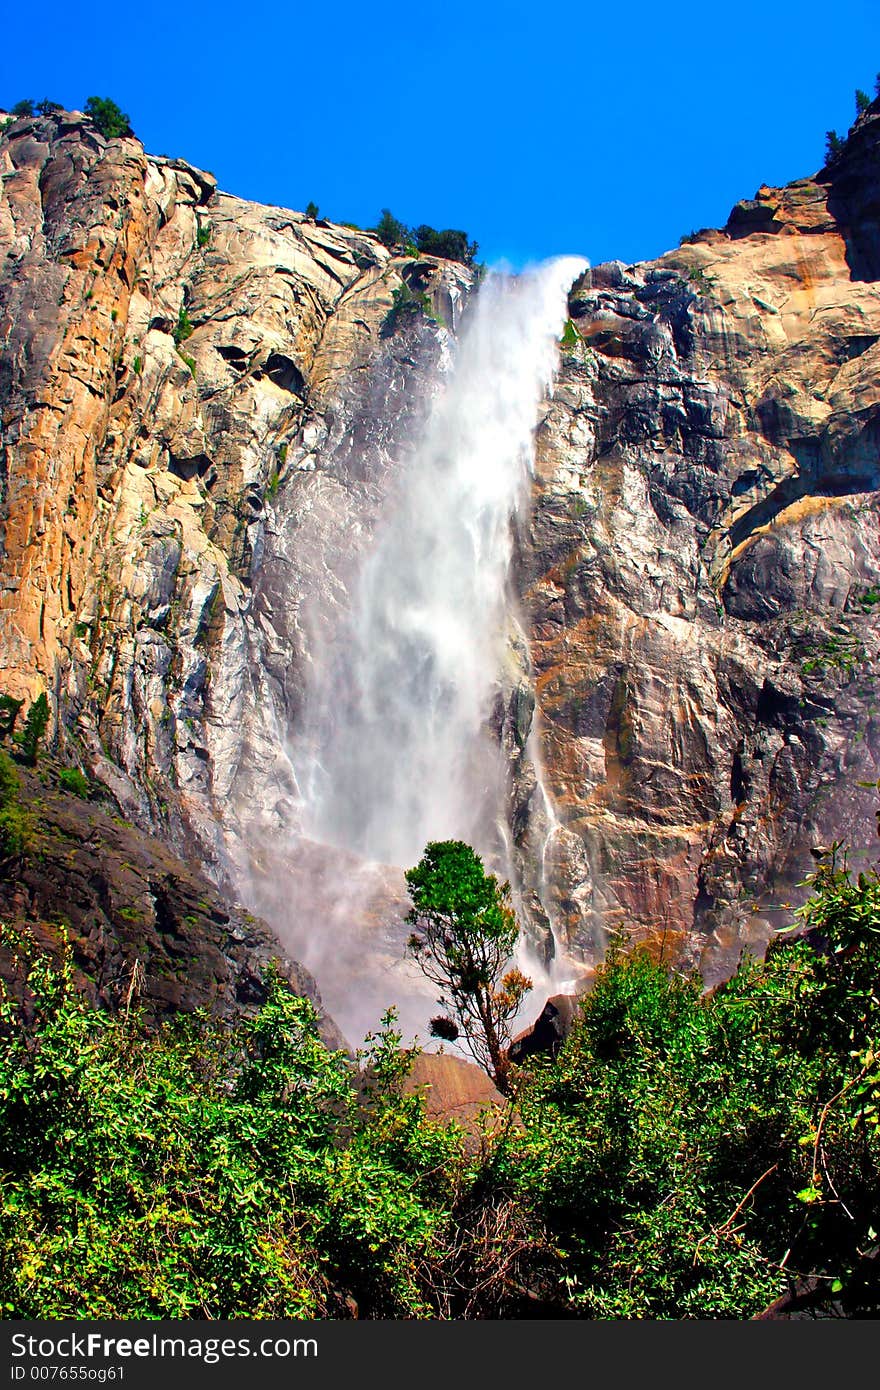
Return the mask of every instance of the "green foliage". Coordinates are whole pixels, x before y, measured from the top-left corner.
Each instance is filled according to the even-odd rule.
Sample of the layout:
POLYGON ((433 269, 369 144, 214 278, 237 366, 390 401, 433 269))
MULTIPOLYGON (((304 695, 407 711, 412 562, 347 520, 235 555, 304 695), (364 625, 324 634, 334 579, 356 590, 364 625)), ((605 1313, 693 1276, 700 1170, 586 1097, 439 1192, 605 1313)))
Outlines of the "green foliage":
POLYGON ((871 99, 867 93, 860 89, 856 89, 855 94, 855 102, 857 117, 865 113, 871 104, 871 99))
POLYGON ((210 225, 199 223, 197 230, 197 244, 200 249, 207 247, 211 239, 211 229, 210 225))
POLYGON ((477 241, 469 242, 465 231, 450 229, 438 230, 424 224, 412 231, 412 241, 420 254, 459 261, 467 265, 474 264, 479 247, 477 241))
POLYGON ((58 782, 60 787, 71 792, 80 798, 87 799, 91 791, 91 785, 87 777, 78 768, 62 768, 58 774, 58 782))
POLYGON ((714 288, 715 282, 714 278, 706 274, 705 268, 701 266, 691 267, 687 274, 687 278, 691 286, 695 289, 697 294, 704 297, 714 288))
POLYGON ((826 132, 826 147, 825 152, 826 162, 829 162, 838 157, 843 151, 845 147, 845 141, 839 137, 836 131, 832 129, 826 132))
POLYGON ((560 345, 563 351, 574 352, 583 341, 583 337, 571 318, 567 318, 560 340, 560 345))
POLYGON ((128 114, 123 112, 115 102, 107 97, 90 96, 85 103, 85 112, 92 120, 102 135, 107 139, 116 138, 131 135, 132 131, 128 114))
POLYGON ((855 601, 859 606, 863 612, 868 613, 872 612, 880 602, 880 587, 873 585, 865 587, 855 595, 855 601))
POLYGON ((857 667, 865 660, 866 652, 863 644, 851 634, 841 628, 836 631, 820 638, 808 638, 802 647, 806 659, 802 660, 801 669, 804 675, 816 674, 823 675, 831 669, 850 677, 857 667))
POLYGON ((319 206, 313 201, 309 201, 305 210, 305 216, 310 219, 317 220, 319 216, 319 206))
POLYGON ((402 247, 407 255, 427 255, 440 258, 456 260, 468 265, 474 265, 479 243, 468 241, 467 234, 461 230, 451 229, 438 230, 426 224, 410 229, 387 209, 382 209, 379 222, 373 232, 383 244, 390 248, 402 247))
POLYGON ((14 118, 31 117, 35 114, 35 109, 33 99, 22 99, 15 104, 11 109, 11 114, 14 118))
POLYGON ((193 326, 189 318, 187 310, 185 306, 181 305, 178 317, 178 321, 172 332, 172 334, 176 347, 180 348, 181 344, 191 336, 194 330, 193 326))
POLYGON ((196 377, 196 363, 194 358, 186 353, 180 348, 178 350, 179 355, 187 367, 194 380, 196 377))
POLYGON ((380 219, 373 231, 382 244, 389 248, 405 243, 409 237, 408 229, 403 222, 393 216, 389 209, 385 208, 381 210, 380 219))
POLYGON ((30 828, 29 818, 20 804, 20 781, 16 768, 7 754, 0 750, 0 856, 5 859, 20 856, 26 847, 30 828))
MULTIPOLYGON (((226 1026, 200 1016, 147 1031, 134 1008, 116 1017, 94 1008, 74 990, 70 952, 55 966, 7 927, 1 932, 27 986, 0 991, 0 1300, 12 1318, 339 1317, 353 1299, 361 1317, 570 1315, 598 1318, 749 1318, 786 1290, 792 1279, 811 1274, 844 1314, 880 1313, 877 1222, 880 1196, 880 880, 875 872, 853 875, 834 845, 809 881, 810 898, 761 963, 746 958, 733 979, 713 992, 614 941, 557 1060, 534 1058, 519 1073, 515 1105, 468 1146, 457 1128, 429 1124, 420 1096, 401 1092, 410 1058, 389 1014, 360 1057, 361 1073, 319 1041, 314 1011, 270 969, 258 1014, 226 1026)), ((504 891, 466 844, 431 844, 408 875, 417 958, 434 951, 467 994, 493 978, 486 942, 509 954, 517 929, 504 891)), ((0 754, 0 804, 18 797, 16 768, 0 754)))
POLYGON ((17 699, 5 694, 0 694, 0 740, 4 740, 13 734, 16 721, 19 713, 24 703, 24 699, 17 699))
POLYGON ((538 1064, 518 1097, 526 1127, 507 1147, 505 1171, 561 1253, 570 1302, 584 1317, 749 1317, 786 1290, 788 1277, 811 1273, 836 1281, 851 1306, 871 1306, 873 1229, 880 1193, 880 1147, 875 1119, 880 1086, 877 982, 880 977, 880 885, 874 874, 853 881, 846 871, 829 863, 813 879, 813 895, 799 917, 827 944, 818 951, 803 940, 780 941, 762 964, 746 960, 732 981, 706 997, 696 980, 670 975, 645 954, 612 948, 556 1065, 538 1064))
POLYGON ((47 116, 64 109, 61 104, 44 97, 36 103, 36 111, 38 115, 47 116))
POLYGON ((18 737, 18 745, 22 760, 31 765, 36 765, 40 745, 49 723, 50 711, 46 692, 42 692, 29 708, 23 729, 18 737))
POLYGON ((380 332, 383 337, 391 336, 399 327, 424 317, 435 324, 440 321, 434 313, 430 299, 425 292, 412 289, 404 280, 392 293, 392 306, 384 320, 380 332))
POLYGON ((7 930, 3 934, 27 968, 28 1010, 6 991, 0 1005, 0 1299, 12 1317, 282 1317, 345 1316, 344 1297, 356 1300, 362 1316, 418 1316, 426 1307, 417 1274, 446 1218, 452 1193, 446 1173, 459 1163, 457 1136, 427 1125, 419 1097, 400 1095, 400 1038, 387 1018, 367 1057, 378 1091, 367 1105, 357 1094, 345 1054, 327 1052, 317 1034, 314 1010, 270 970, 266 1001, 257 1016, 226 1028, 202 1018, 178 1021, 151 1035, 134 1012, 115 1017, 91 1007, 73 988, 70 955, 56 968, 7 930))
POLYGON ((524 996, 531 988, 531 981, 515 969, 508 969, 520 929, 510 903, 510 887, 485 871, 481 860, 471 847, 459 841, 430 842, 417 866, 404 874, 413 905, 405 921, 414 928, 407 947, 425 977, 441 988, 439 1002, 448 1015, 432 1022, 434 1035, 451 1039, 454 1027, 460 1030, 470 1052, 503 1094, 511 1091, 510 1066, 507 1051, 511 1038, 510 1025, 524 996))
POLYGON ((133 361, 132 367, 134 374, 140 376, 143 370, 143 360, 140 355, 136 355, 133 361))

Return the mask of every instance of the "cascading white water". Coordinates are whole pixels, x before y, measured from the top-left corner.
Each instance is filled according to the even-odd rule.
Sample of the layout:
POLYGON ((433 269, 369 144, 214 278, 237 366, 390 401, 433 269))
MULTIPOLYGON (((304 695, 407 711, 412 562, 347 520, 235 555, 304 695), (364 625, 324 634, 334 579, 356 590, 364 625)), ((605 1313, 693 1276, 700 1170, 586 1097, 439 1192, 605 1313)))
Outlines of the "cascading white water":
POLYGON ((501 809, 503 784, 497 749, 485 728, 492 692, 503 661, 506 589, 511 552, 511 518, 526 497, 538 407, 558 365, 558 339, 567 315, 567 291, 586 263, 577 258, 560 258, 517 277, 491 275, 480 292, 450 371, 433 404, 422 441, 409 461, 360 579, 347 630, 335 644, 335 659, 317 664, 324 673, 311 701, 316 750, 303 827, 307 835, 371 859, 406 866, 415 863, 429 840, 459 838, 490 850, 501 809))

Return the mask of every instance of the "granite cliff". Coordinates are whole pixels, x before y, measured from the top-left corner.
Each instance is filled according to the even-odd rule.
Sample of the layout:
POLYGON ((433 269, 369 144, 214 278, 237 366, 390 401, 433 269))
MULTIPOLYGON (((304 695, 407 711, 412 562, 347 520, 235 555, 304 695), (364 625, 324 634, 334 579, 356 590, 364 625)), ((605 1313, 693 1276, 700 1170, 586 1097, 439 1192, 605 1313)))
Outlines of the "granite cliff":
MULTIPOLYGON (((398 968, 400 880, 388 869, 367 910, 320 901, 327 878, 357 880, 360 869, 309 844, 286 849, 301 799, 295 755, 315 634, 336 623, 474 287, 472 272, 454 262, 394 254, 365 232, 238 200, 184 161, 148 156, 134 137, 106 141, 85 116, 63 113, 11 122, 0 139, 0 478, 2 482, 0 690, 18 698, 48 693, 55 754, 86 769, 129 823, 158 838, 181 864, 203 864, 220 894, 263 912, 294 949, 303 894, 316 893, 325 943, 347 970, 398 968), (430 312, 394 313, 403 296, 430 312)), ((761 948, 810 864, 809 847, 840 836, 864 851, 873 836, 873 795, 857 783, 876 780, 880 727, 874 687, 880 572, 877 526, 880 431, 880 110, 876 102, 857 124, 841 156, 816 176, 737 205, 723 231, 701 231, 653 264, 597 266, 574 285, 558 383, 540 413, 533 506, 517 529, 508 663, 499 678, 492 724, 508 756, 510 840, 524 914, 546 952, 550 922, 572 956, 589 959, 618 925, 718 979, 746 943, 761 948)))

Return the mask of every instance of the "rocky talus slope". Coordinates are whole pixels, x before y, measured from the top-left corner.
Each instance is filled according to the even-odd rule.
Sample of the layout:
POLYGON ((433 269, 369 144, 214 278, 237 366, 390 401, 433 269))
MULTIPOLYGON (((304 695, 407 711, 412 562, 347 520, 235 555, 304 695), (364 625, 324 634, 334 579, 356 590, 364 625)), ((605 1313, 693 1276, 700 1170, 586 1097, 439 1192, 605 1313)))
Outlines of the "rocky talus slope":
MULTIPOLYGON (((840 834, 864 849, 873 830, 873 797, 856 783, 878 777, 874 674, 880 575, 877 516, 880 367, 879 109, 860 119, 842 157, 815 177, 737 205, 725 230, 702 232, 654 264, 597 266, 571 293, 577 340, 563 351, 559 383, 542 411, 533 510, 518 534, 515 585, 521 609, 493 718, 510 760, 510 822, 526 911, 537 934, 548 932, 537 879, 552 887, 554 925, 573 955, 591 955, 608 929, 621 924, 717 977, 747 942, 762 944, 810 863, 809 846, 840 834), (538 774, 551 792, 557 820, 549 819, 538 774)), ((364 232, 237 200, 184 161, 149 157, 135 138, 105 140, 84 116, 68 113, 11 122, 0 139, 0 480, 0 692, 51 699, 55 751, 96 777, 123 815, 183 860, 203 862, 222 891, 268 913, 284 940, 295 940, 295 895, 277 869, 302 800, 295 755, 314 640, 345 611, 353 578, 430 395, 430 382, 465 311, 473 275, 457 263, 395 255, 364 232), (402 286, 427 299, 433 315, 391 313, 402 286)), ((358 876, 309 846, 291 858, 309 894, 326 875, 358 876)), ((372 909, 383 961, 395 954, 384 910, 372 909)), ((337 900, 330 935, 353 925, 337 900)))

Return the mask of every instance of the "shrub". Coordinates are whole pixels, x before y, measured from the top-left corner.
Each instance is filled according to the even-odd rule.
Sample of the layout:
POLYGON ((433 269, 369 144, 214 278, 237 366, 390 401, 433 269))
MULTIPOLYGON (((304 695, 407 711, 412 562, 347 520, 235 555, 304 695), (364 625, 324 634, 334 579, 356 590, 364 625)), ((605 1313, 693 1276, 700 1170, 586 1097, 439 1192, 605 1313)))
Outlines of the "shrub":
POLYGON ((567 318, 560 340, 560 345, 563 350, 567 352, 573 352, 583 340, 583 337, 571 318, 567 318))
POLYGON ((19 856, 26 846, 29 829, 29 820, 20 803, 20 781, 16 768, 7 754, 0 750, 0 857, 11 858, 19 856))
POLYGON ((855 94, 855 101, 857 117, 865 113, 871 104, 871 99, 867 93, 860 89, 856 89, 855 94))
POLYGON ((14 118, 31 117, 35 114, 34 102, 30 99, 22 99, 15 104, 11 109, 11 114, 14 118))
POLYGON ((85 103, 85 113, 90 117, 97 128, 106 139, 133 135, 128 114, 123 112, 116 103, 107 97, 90 96, 85 103))
POLYGON ((179 348, 182 343, 192 335, 194 329, 185 306, 181 304, 177 324, 172 331, 172 335, 176 346, 179 348))
POLYGON ((400 1095, 400 1038, 388 1017, 363 1059, 375 1086, 366 1099, 357 1094, 346 1055, 327 1051, 318 1037, 314 1009, 270 969, 265 978, 266 999, 257 1016, 228 1027, 200 1018, 164 1024, 156 1034, 146 1031, 135 1011, 117 1018, 96 1009, 75 992, 69 951, 58 969, 9 931, 4 934, 27 973, 28 1011, 4 989, 0 1005, 0 1298, 9 1317, 95 1317, 196 1318, 347 1316, 346 1296, 365 1317, 419 1316, 426 1308, 417 1275, 448 1215, 457 1138, 426 1124, 420 1098, 400 1095))
POLYGON ((77 768, 63 768, 58 775, 59 786, 79 797, 85 799, 89 797, 91 790, 90 780, 77 768))
POLYGON ((399 326, 423 316, 434 322, 439 322, 433 312, 431 302, 427 294, 421 291, 413 291, 404 280, 392 293, 392 306, 382 323, 381 336, 387 337, 393 334, 399 326))
POLYGON ((197 230, 197 244, 199 248, 204 248, 209 244, 211 237, 211 229, 209 225, 204 225, 199 224, 197 230))
POLYGON ((59 103, 43 98, 36 105, 36 110, 39 115, 46 116, 64 110, 63 106, 59 103))
POLYGON ((319 216, 319 206, 313 201, 309 201, 305 210, 305 216, 310 219, 317 220, 319 216))

